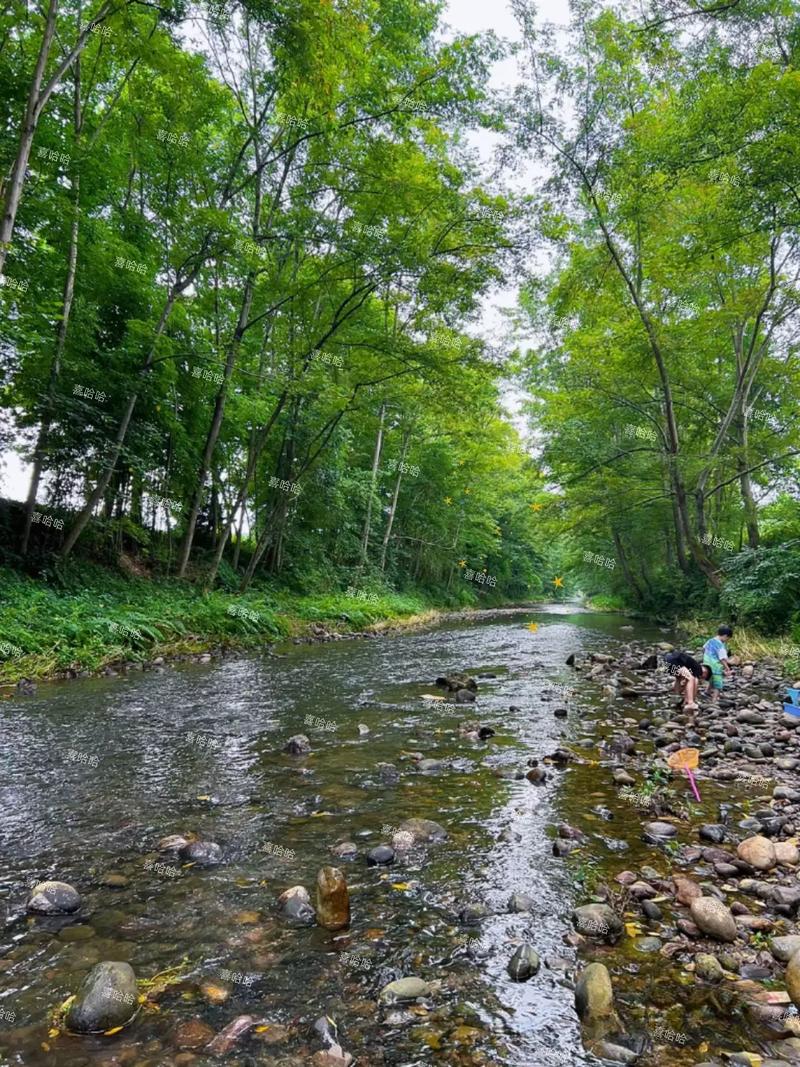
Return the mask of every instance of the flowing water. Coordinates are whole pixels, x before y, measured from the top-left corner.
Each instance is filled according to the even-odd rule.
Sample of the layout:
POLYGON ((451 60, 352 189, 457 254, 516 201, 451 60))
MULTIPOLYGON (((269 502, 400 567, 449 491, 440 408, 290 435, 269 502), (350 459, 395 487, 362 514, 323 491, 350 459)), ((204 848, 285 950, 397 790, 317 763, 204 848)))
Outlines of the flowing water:
MULTIPOLYGON (((500 776, 577 739, 597 712, 593 694, 578 690, 566 721, 552 714, 566 700, 554 686, 576 684, 564 661, 570 652, 614 649, 626 620, 555 604, 530 613, 500 612, 487 619, 383 638, 291 646, 271 654, 39 687, 37 695, 0 704, 0 903, 6 919, 0 940, 0 1064, 153 1066, 212 1062, 176 1051, 175 1030, 187 1019, 201 1019, 217 1031, 244 1011, 265 1023, 224 1061, 239 1064, 307 1064, 315 1049, 313 1022, 324 1014, 338 1022, 341 1043, 363 1065, 506 1064, 548 1067, 595 1062, 582 1050, 570 985, 576 957, 562 942, 576 890, 568 864, 552 856, 551 824, 599 803, 569 785, 585 767, 550 768, 546 786, 500 776), (190 976, 115 1036, 47 1036, 49 1012, 75 990, 92 964, 104 959, 129 961, 140 979, 177 965, 190 976), (352 926, 345 931, 290 927, 275 911, 275 899, 285 888, 302 883, 312 892, 320 866, 341 865, 351 889, 352 926), (387 868, 367 866, 364 854, 409 816, 434 819, 447 829, 449 838, 387 868), (83 897, 81 912, 57 919, 25 917, 28 886, 49 877, 72 883, 83 897), (224 847, 225 864, 211 869, 184 867, 153 851, 161 836, 191 831, 224 847), (480 680, 476 706, 439 708, 422 699, 439 675, 465 671, 480 680), (376 1006, 382 986, 404 974, 439 983, 427 1004, 406 1012, 376 1006), (516 947, 527 939, 545 961, 538 975, 526 983, 512 983, 505 968, 516 947), (460 925, 457 914, 464 903, 483 903, 491 913, 476 927, 460 925), (469 741, 458 733, 463 720, 476 720, 497 732, 488 742, 469 741), (197 987, 204 978, 230 988, 228 1001, 211 1005, 197 987), (307 733, 313 753, 297 758, 281 752, 289 736, 307 733), (330 846, 345 839, 357 842, 360 854, 352 863, 331 859, 330 846), (506 903, 515 890, 534 896, 533 913, 509 914, 506 903), (422 773, 409 752, 444 761, 441 768, 422 773), (387 782, 380 763, 394 763, 400 779, 387 782), (102 884, 109 871, 125 875, 119 888, 102 884)), ((643 640, 663 640, 663 633, 636 628, 643 640)))

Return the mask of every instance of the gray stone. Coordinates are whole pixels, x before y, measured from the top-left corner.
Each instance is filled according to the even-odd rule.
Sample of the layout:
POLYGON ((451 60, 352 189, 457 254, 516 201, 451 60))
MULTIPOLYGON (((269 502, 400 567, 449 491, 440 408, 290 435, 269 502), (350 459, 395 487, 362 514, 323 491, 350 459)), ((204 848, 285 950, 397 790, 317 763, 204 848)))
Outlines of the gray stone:
POLYGON ((310 740, 305 734, 298 734, 290 738, 284 747, 284 752, 288 754, 297 756, 302 755, 308 755, 311 751, 310 740))
POLYGON ((607 904, 589 904, 578 907, 573 910, 572 917, 576 930, 582 935, 600 939, 609 943, 615 943, 621 936, 624 928, 621 920, 607 904))
POLYGON ((412 818, 404 821, 398 829, 412 835, 414 843, 438 843, 447 839, 448 835, 446 830, 435 821, 421 818, 412 818))
POLYGON ((86 977, 66 1017, 65 1023, 68 1030, 77 1033, 92 1033, 101 1032, 126 1024, 138 1011, 138 993, 136 977, 132 968, 127 962, 105 961, 95 965, 86 977))
POLYGON ((201 867, 210 867, 218 865, 222 862, 222 849, 218 844, 208 841, 195 841, 188 844, 181 849, 179 854, 182 861, 201 867))
POLYGON ((81 904, 81 898, 76 889, 67 883, 59 881, 45 881, 34 886, 27 903, 27 910, 32 913, 43 914, 68 914, 77 911, 81 904))
POLYGON ((510 976, 514 981, 525 981, 536 974, 539 970, 540 966, 539 956, 530 945, 522 945, 516 951, 509 962, 507 969, 510 976))

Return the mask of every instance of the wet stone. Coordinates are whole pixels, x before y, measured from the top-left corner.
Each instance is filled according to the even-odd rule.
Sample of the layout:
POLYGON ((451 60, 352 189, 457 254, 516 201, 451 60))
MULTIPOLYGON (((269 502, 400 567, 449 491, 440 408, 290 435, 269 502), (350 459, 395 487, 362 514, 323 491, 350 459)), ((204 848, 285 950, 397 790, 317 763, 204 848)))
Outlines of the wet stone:
POLYGON ((536 974, 540 967, 540 960, 538 955, 530 945, 522 945, 517 949, 509 962, 507 969, 510 976, 514 981, 525 981, 536 974))
POLYGON ((387 845, 379 845, 368 852, 367 857, 367 861, 369 865, 387 865, 393 863, 395 859, 395 854, 394 849, 387 845))
POLYGON ((27 903, 27 910, 33 913, 49 915, 54 914, 68 914, 77 911, 81 904, 81 898, 76 889, 67 883, 56 881, 45 881, 34 886, 27 903))

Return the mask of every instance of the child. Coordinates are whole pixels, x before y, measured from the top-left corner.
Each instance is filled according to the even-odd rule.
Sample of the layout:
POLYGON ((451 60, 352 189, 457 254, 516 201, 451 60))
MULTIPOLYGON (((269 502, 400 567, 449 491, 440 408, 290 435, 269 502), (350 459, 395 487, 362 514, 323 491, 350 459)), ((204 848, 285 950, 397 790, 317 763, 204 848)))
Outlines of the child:
POLYGON ((703 646, 703 664, 710 668, 711 676, 709 687, 706 694, 710 696, 711 702, 716 703, 723 688, 723 674, 730 677, 732 672, 728 663, 728 653, 726 645, 732 636, 733 632, 731 627, 722 624, 718 629, 717 636, 709 639, 703 646))
POLYGON ((700 680, 711 680, 711 671, 709 667, 701 665, 696 659, 684 652, 671 652, 664 656, 668 671, 675 676, 673 692, 682 694, 684 699, 684 711, 697 711, 697 696, 700 680))

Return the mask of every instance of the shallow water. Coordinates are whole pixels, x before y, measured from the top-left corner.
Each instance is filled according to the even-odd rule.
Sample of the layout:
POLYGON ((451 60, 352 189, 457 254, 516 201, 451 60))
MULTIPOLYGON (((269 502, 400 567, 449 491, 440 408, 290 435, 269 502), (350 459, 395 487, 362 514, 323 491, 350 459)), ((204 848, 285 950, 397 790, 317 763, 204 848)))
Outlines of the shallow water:
MULTIPOLYGON (((268 1028, 250 1038, 224 1061, 241 1065, 306 1063, 316 1048, 311 1025, 324 1013, 337 1020, 342 1044, 362 1064, 505 1064, 543 1067, 594 1062, 582 1049, 567 975, 574 973, 576 957, 562 942, 576 890, 569 863, 552 858, 548 826, 562 818, 574 821, 610 798, 587 766, 552 769, 545 787, 499 778, 492 769, 518 767, 576 739, 603 712, 594 692, 577 692, 566 721, 552 715, 565 701, 552 684, 576 684, 565 657, 581 650, 614 651, 626 620, 558 605, 532 613, 500 613, 490 619, 397 636, 283 648, 284 658, 271 654, 111 678, 40 686, 35 697, 0 704, 0 886, 7 915, 0 945, 0 1010, 0 1052, 2 1064, 161 1066, 173 1062, 176 1025, 197 1017, 219 1030, 242 1011, 259 1016, 268 1028), (48 1016, 100 959, 128 960, 141 979, 182 962, 191 977, 115 1037, 47 1037, 48 1016), (277 894, 298 883, 312 890, 321 865, 341 865, 351 889, 352 926, 345 932, 290 928, 274 913, 277 894), (388 868, 367 867, 364 854, 409 816, 436 819, 450 838, 388 868), (160 873, 144 864, 178 862, 152 851, 160 837, 190 831, 222 845, 226 863, 214 869, 160 873), (410 973, 443 984, 414 1021, 390 1026, 374 1002, 385 983, 410 973), (83 894, 82 912, 62 919, 26 919, 23 909, 29 884, 47 877, 68 881, 83 894), (442 710, 423 701, 438 674, 467 672, 480 679, 477 706, 442 710), (512 983, 504 968, 519 942, 531 942, 544 962, 539 975, 526 983, 512 983), (197 990, 199 980, 224 981, 224 971, 253 977, 249 985, 233 980, 226 1004, 209 1006, 197 990), (457 912, 463 902, 485 902, 491 914, 477 927, 459 926, 457 912), (494 727, 497 735, 484 744, 460 738, 457 725, 467 719, 494 727), (537 900, 533 914, 507 914, 506 901, 518 889, 537 900), (306 732, 313 754, 301 759, 281 753, 287 738, 306 732), (360 856, 350 863, 332 860, 329 847, 348 838, 359 844, 360 856), (411 751, 447 761, 444 769, 422 774, 408 756, 411 751), (128 876, 125 888, 104 888, 99 878, 111 870, 128 876), (381 761, 396 764, 400 781, 386 785, 376 768, 381 761), (341 962, 342 952, 365 953, 364 966, 341 962), (333 730, 305 724, 307 715, 335 725, 333 730)), ((636 628, 642 640, 663 640, 663 632, 636 628)), ((651 854, 625 857, 625 865, 654 861, 651 854)), ((617 821, 635 818, 620 800, 617 821)), ((613 872, 624 865, 610 848, 613 872)))

